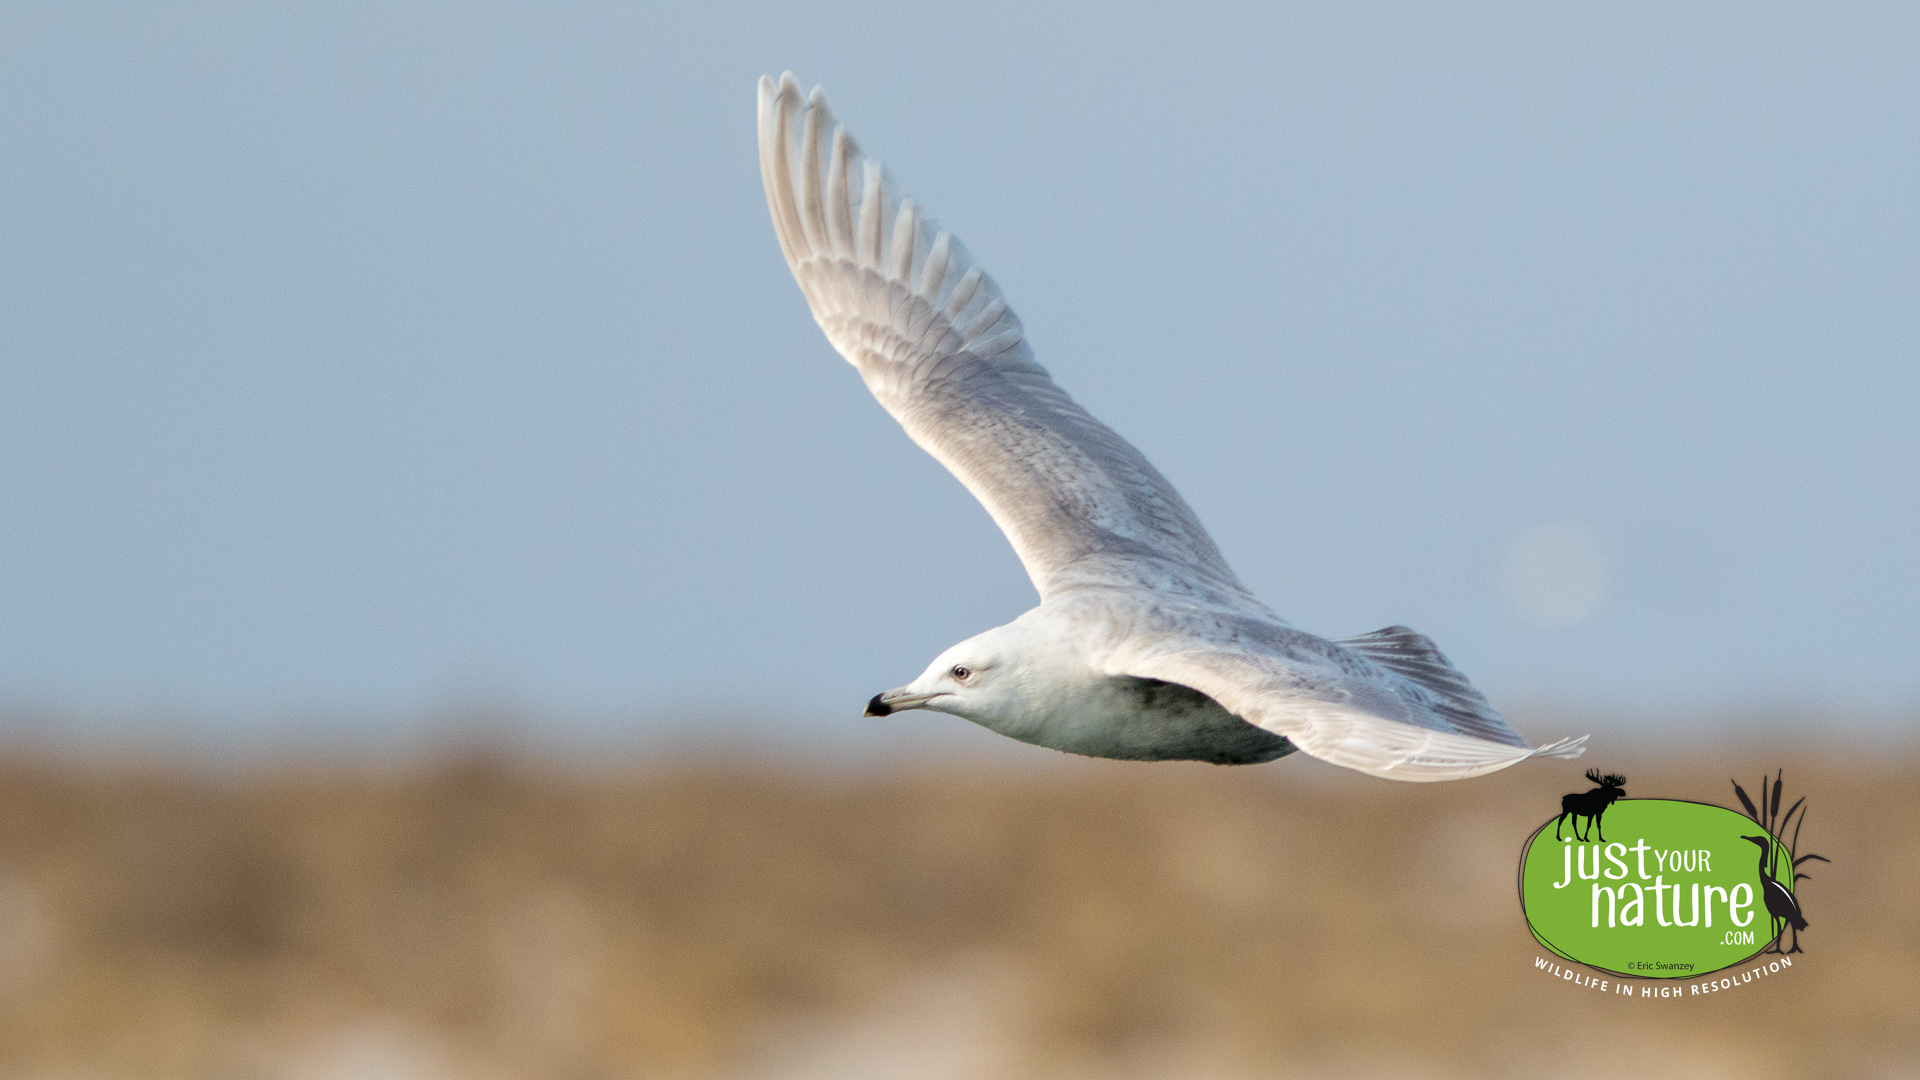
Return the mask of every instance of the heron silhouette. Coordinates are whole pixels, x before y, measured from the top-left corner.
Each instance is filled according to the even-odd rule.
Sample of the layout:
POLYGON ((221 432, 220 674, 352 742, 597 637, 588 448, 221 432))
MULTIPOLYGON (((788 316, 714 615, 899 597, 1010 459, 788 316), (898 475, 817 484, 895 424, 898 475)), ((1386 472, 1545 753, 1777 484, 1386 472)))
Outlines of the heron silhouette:
POLYGON ((1771 952, 1801 952, 1797 939, 1798 931, 1808 925, 1801 913, 1792 892, 1773 877, 1768 866, 1774 841, 1771 836, 1742 836, 1760 848, 1758 868, 1760 888, 1765 906, 1771 916, 1773 935, 1771 952), (1784 950, 1780 948, 1778 938, 1786 931, 1784 924, 1793 928, 1792 948, 1784 950))

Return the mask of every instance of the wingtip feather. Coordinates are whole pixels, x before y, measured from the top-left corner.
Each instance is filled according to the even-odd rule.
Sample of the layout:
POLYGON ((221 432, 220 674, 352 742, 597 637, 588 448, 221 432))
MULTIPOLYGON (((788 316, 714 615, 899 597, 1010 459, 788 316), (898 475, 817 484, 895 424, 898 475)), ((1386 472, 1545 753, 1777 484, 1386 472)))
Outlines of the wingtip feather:
POLYGON ((902 199, 894 225, 892 253, 888 270, 889 275, 902 282, 910 282, 913 257, 918 238, 918 213, 912 199, 902 199))
POLYGON ((1530 756, 1555 758, 1569 760, 1578 758, 1584 754, 1589 735, 1583 735, 1559 740, 1534 749, 1530 756))
POLYGON ((869 158, 863 160, 864 171, 859 219, 856 233, 855 256, 859 265, 872 268, 879 268, 884 226, 884 171, 880 163, 869 158))
POLYGON ((827 223, 835 254, 843 258, 851 256, 854 246, 849 201, 849 165, 857 150, 843 127, 836 125, 834 129, 832 154, 827 189, 827 223))
POLYGON ((802 222, 805 228, 807 245, 814 253, 831 249, 820 177, 822 135, 828 118, 822 108, 809 107, 805 113, 802 138, 802 159, 799 198, 802 222))
POLYGON ((890 319, 917 309, 904 301, 917 293, 928 309, 928 325, 921 327, 908 314, 910 337, 929 348, 987 348, 999 366, 1023 370, 1034 365, 1013 355, 1022 351, 1025 333, 991 281, 960 243, 899 192, 895 181, 835 120, 821 86, 803 94, 796 76, 788 70, 776 80, 763 75, 759 81, 761 166, 774 222, 783 252, 817 318, 847 319, 854 308, 867 313, 856 317, 890 319), (859 273, 840 281, 852 268, 873 272, 871 280, 859 273), (886 300, 890 288, 901 294, 886 300))
POLYGON ((951 236, 947 231, 939 230, 934 240, 922 269, 921 279, 915 291, 930 304, 936 300, 945 280, 951 257, 951 236))
POLYGON ((786 117, 781 89, 770 77, 763 75, 760 81, 760 107, 758 121, 759 149, 763 183, 774 223, 776 236, 784 257, 790 266, 795 265, 800 253, 795 250, 789 216, 792 199, 791 178, 787 170, 786 117))

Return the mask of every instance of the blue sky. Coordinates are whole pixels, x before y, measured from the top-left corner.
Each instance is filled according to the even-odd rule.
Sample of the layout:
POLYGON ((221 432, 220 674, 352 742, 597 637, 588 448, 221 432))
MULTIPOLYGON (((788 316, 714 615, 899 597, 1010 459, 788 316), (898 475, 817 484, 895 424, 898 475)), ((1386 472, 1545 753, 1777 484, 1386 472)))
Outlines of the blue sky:
POLYGON ((1908 5, 1445 5, 1060 6, 187 5, 137 10, 59 3, 0 11, 0 617, 0 703, 209 726, 399 717, 482 698, 557 717, 846 716, 958 639, 1019 614, 1034 596, 986 513, 898 430, 819 335, 777 252, 755 166, 753 81, 786 68, 825 86, 848 127, 995 273, 1055 377, 1179 485, 1249 585, 1304 629, 1346 635, 1401 621, 1428 633, 1502 705, 1578 710, 1909 709, 1920 697, 1920 379, 1915 366, 1920 12, 1908 5))

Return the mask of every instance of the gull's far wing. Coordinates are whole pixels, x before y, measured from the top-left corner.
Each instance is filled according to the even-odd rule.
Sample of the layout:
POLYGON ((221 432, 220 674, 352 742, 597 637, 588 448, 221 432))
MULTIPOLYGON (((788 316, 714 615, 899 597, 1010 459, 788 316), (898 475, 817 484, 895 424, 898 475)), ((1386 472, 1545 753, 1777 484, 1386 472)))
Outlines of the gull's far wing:
POLYGON ((959 242, 901 197, 877 163, 866 157, 833 118, 819 89, 804 99, 790 72, 777 84, 764 76, 759 83, 759 145, 763 179, 779 244, 820 328, 914 441, 940 461, 980 501, 1011 542, 1042 598, 1082 584, 1182 583, 1218 593, 1246 596, 1218 550, 1180 495, 1139 452, 1075 403, 1034 360, 1020 324, 995 285, 959 242))
POLYGON ((1452 780, 1489 773, 1534 756, 1573 758, 1584 752, 1585 735, 1536 748, 1528 745, 1425 637, 1399 626, 1336 643, 1288 632, 1282 648, 1237 634, 1225 642, 1178 638, 1129 647, 1106 661, 1108 673, 1175 683, 1203 692, 1239 718, 1289 739, 1301 751, 1331 763, 1388 779, 1421 782, 1452 780))

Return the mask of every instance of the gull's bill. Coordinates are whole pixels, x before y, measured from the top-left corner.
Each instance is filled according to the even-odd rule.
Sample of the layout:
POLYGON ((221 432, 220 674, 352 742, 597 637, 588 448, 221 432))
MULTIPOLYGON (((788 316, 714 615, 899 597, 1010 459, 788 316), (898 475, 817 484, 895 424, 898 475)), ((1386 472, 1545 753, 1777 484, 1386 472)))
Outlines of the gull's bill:
POLYGON ((864 715, 868 717, 884 717, 896 712, 925 707, 927 704, 945 695, 937 692, 927 693, 915 693, 906 688, 900 688, 875 695, 867 704, 864 715))

